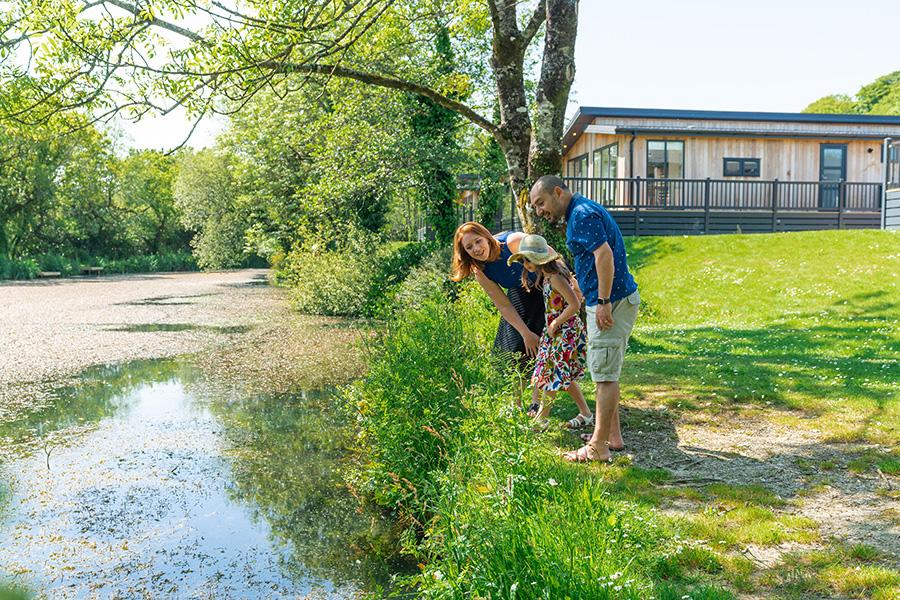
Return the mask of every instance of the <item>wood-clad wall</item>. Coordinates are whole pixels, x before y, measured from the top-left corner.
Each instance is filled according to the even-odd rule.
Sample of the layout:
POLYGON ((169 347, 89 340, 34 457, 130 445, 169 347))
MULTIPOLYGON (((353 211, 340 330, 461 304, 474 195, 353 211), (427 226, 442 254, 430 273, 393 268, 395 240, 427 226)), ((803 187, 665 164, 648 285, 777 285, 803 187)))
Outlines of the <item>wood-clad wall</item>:
MULTIPOLYGON (((847 181, 879 183, 883 178, 883 166, 881 159, 881 146, 878 141, 827 139, 754 138, 748 137, 731 138, 640 135, 634 140, 634 176, 646 177, 647 140, 684 140, 685 158, 685 179, 711 179, 744 180, 819 181, 820 143, 847 143, 847 181), (759 178, 723 177, 723 159, 727 158, 760 158, 761 173, 759 178)), ((564 175, 569 176, 569 160, 587 153, 588 159, 588 176, 597 177, 593 172, 593 151, 614 142, 619 142, 618 178, 628 177, 632 174, 628 164, 630 135, 611 135, 584 133, 564 157, 564 175)))

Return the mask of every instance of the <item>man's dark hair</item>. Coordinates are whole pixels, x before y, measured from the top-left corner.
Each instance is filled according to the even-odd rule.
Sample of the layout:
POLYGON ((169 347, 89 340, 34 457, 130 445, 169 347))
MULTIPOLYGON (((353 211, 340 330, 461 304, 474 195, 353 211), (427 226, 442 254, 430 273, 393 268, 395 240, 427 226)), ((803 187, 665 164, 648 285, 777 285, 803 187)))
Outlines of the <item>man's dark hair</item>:
POLYGON ((555 175, 544 175, 535 182, 541 192, 550 192, 556 187, 566 190, 568 189, 564 181, 559 177, 555 175))

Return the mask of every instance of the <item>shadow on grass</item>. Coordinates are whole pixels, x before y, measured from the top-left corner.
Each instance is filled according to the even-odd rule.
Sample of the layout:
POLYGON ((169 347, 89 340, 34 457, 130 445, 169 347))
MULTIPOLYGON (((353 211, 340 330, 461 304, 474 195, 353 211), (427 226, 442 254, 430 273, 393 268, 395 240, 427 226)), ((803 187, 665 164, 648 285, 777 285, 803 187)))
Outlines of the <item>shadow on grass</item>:
POLYGON ((804 416, 816 417, 832 413, 852 412, 856 430, 849 439, 889 442, 897 440, 889 424, 895 417, 898 402, 896 382, 900 379, 900 344, 895 325, 898 304, 888 300, 887 291, 859 295, 834 304, 818 313, 795 315, 783 321, 755 328, 700 327, 683 329, 655 328, 636 334, 630 341, 626 385, 658 387, 675 390, 676 406, 687 409, 696 408, 695 399, 711 400, 719 409, 745 404, 769 406, 802 411, 804 416))

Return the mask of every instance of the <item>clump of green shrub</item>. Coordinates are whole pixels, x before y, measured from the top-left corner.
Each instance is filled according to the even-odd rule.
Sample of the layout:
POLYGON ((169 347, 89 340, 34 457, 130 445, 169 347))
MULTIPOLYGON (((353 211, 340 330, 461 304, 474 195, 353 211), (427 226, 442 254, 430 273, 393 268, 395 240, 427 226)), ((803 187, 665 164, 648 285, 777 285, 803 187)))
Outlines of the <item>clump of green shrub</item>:
POLYGON ((62 277, 79 275, 83 266, 103 267, 105 273, 130 273, 196 271, 198 267, 196 259, 188 252, 171 252, 160 254, 150 254, 116 259, 90 256, 68 257, 50 253, 18 260, 11 260, 0 257, 0 279, 11 279, 15 280, 34 279, 41 272, 57 272, 62 277))
POLYGON ((345 240, 328 242, 312 239, 278 260, 279 268, 276 279, 292 288, 294 305, 300 312, 330 316, 381 317, 392 314, 396 309, 394 302, 397 289, 410 273, 433 249, 432 244, 415 242, 384 244, 378 235, 360 232, 348 234, 345 240))
POLYGON ((12 260, 0 256, 0 279, 32 279, 36 277, 38 272, 41 270, 39 264, 33 259, 12 260))
POLYGON ((194 271, 198 269, 197 261, 191 253, 185 252, 175 252, 171 253, 143 255, 117 259, 96 259, 95 266, 100 266, 104 268, 104 272, 113 273, 167 272, 184 271, 194 271))

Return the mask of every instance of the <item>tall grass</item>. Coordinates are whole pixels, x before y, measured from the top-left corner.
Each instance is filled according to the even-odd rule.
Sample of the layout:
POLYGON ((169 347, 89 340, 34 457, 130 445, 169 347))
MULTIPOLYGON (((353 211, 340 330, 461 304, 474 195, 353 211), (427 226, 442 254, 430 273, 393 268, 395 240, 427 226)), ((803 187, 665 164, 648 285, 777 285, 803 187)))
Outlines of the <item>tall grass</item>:
MULTIPOLYGON (((409 527, 404 548, 421 562, 421 572, 405 582, 425 598, 680 598, 690 591, 692 598, 729 598, 730 593, 714 587, 691 586, 670 576, 680 572, 679 560, 685 548, 646 506, 611 495, 602 471, 564 463, 548 440, 532 432, 523 414, 511 408, 515 386, 511 370, 502 368, 490 350, 497 319, 487 298, 473 285, 463 286, 455 302, 439 294, 400 314, 371 345, 368 375, 343 392, 349 408, 356 413, 360 462, 349 477, 354 487, 397 513, 409 527)), ((706 561, 716 569, 715 559, 706 561)))

